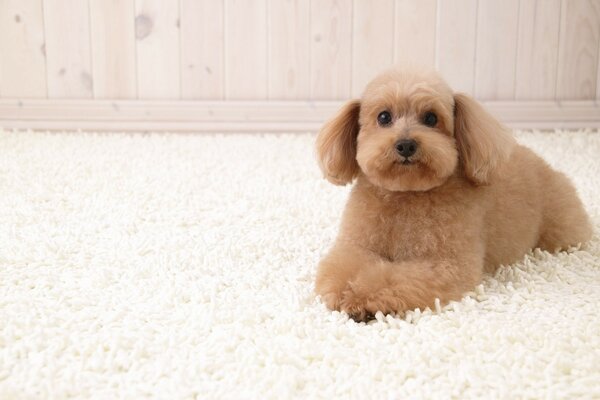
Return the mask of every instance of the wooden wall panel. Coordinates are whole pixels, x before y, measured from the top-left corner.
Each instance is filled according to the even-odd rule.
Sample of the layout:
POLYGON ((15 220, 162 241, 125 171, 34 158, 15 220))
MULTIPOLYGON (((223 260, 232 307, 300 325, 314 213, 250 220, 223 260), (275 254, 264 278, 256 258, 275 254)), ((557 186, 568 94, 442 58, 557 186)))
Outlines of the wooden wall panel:
POLYGON ((598 71, 598 65, 600 33, 600 0, 562 0, 559 54, 557 91, 557 96, 562 99, 589 99, 596 96, 596 91, 598 71))
POLYGON ((350 97, 351 84, 352 10, 352 0, 311 0, 310 5, 310 99, 346 99, 350 97))
POLYGON ((269 56, 268 63, 270 67, 269 74, 269 99, 287 99, 308 98, 310 94, 309 74, 310 70, 310 47, 309 0, 269 0, 268 6, 269 46, 268 52, 269 56))
POLYGON ((179 3, 175 1, 151 0, 136 0, 135 34, 136 42, 138 99, 173 99, 180 98, 180 75, 179 28, 180 24, 179 15, 179 3))
POLYGON ((92 51, 94 94, 94 98, 133 98, 137 97, 136 72, 135 27, 135 5, 134 0, 90 0, 91 47, 92 51))
POLYGON ((516 56, 518 28, 519 0, 505 0, 501 1, 491 0, 479 0, 478 9, 478 21, 476 38, 477 44, 476 48, 475 91, 476 97, 487 100, 504 99, 513 99, 515 95, 515 84, 516 56))
POLYGON ((89 5, 87 1, 75 0, 43 0, 45 37, 46 41, 48 98, 89 98, 93 96, 93 77, 91 55, 89 5))
POLYGON ((419 1, 409 0, 396 0, 395 7, 395 13, 394 62, 398 64, 405 64, 422 65, 431 67, 435 67, 435 57, 437 13, 437 0, 423 0, 419 1))
POLYGON ((352 69, 352 96, 360 96, 366 84, 378 73, 393 65, 394 43, 394 0, 380 0, 375 4, 367 1, 355 0, 353 4, 352 69))
POLYGON ((560 0, 521 0, 519 15, 519 35, 517 49, 516 76, 516 85, 515 98, 520 100, 541 99, 554 99, 556 94, 556 88, 558 57, 559 29, 560 25, 560 0))
POLYGON ((0 5, 0 26, 3 31, 0 35, 0 95, 7 97, 42 98, 46 97, 47 93, 43 14, 42 0, 23 1, 17 0, 1 0, 0 5), (26 77, 26 79, 13 79, 20 76, 26 77))
POLYGON ((181 59, 182 99, 224 99, 224 0, 181 0, 181 59))
POLYGON ((596 85, 596 99, 599 100, 600 100, 600 41, 599 39, 598 58, 597 72, 596 85))
POLYGON ((477 0, 455 0, 453 1, 442 1, 438 2, 439 19, 437 33, 437 47, 436 66, 453 89, 471 94, 474 92, 475 63, 476 34, 477 26, 477 0))
POLYGON ((552 100, 600 100, 600 0, 305 0, 0 0, 0 98, 31 98, 175 100, 344 100, 361 95, 367 82, 379 72, 397 64, 413 64, 436 67, 454 89, 472 94, 482 100, 523 101, 552 100))
POLYGON ((266 0, 225 0, 225 99, 267 99, 267 80, 268 76, 267 63, 267 5, 266 0))

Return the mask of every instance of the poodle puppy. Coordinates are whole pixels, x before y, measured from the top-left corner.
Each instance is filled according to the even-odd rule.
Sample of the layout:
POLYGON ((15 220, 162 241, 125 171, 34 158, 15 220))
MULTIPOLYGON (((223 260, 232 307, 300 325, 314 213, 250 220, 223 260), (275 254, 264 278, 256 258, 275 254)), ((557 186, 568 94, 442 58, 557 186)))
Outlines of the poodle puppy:
POLYGON ((336 185, 354 184, 344 212, 338 236, 332 248, 319 264, 315 286, 316 292, 330 309, 344 311, 357 320, 368 318, 378 311, 389 313, 433 306, 437 297, 443 304, 460 298, 480 282, 483 272, 493 272, 498 266, 515 263, 532 247, 553 251, 588 241, 592 233, 591 224, 572 184, 564 174, 556 171, 530 150, 516 143, 509 130, 503 126, 472 98, 452 91, 442 78, 432 71, 394 69, 383 73, 368 84, 360 100, 351 100, 320 131, 316 143, 319 166, 328 180, 336 185))

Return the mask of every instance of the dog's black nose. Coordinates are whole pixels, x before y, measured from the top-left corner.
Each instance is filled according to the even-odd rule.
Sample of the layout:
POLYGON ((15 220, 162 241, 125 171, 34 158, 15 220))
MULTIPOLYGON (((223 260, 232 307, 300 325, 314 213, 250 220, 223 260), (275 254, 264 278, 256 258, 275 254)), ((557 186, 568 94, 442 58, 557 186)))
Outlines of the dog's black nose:
POLYGON ((407 158, 413 155, 416 151, 418 146, 416 141, 411 139, 405 139, 398 141, 395 146, 396 149, 398 153, 402 156, 407 158))

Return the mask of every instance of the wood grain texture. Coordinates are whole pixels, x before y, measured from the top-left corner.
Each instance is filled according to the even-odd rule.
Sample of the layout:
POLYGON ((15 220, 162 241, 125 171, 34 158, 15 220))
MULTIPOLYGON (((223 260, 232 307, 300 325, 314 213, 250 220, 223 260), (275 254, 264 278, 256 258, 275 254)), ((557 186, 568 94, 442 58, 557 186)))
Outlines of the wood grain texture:
POLYGON ((404 64, 423 65, 429 67, 435 67, 435 48, 437 17, 437 0, 423 0, 419 1, 409 0, 396 0, 395 5, 395 16, 394 63, 404 64))
POLYGON ((435 65, 454 90, 471 93, 481 100, 600 100, 600 0, 312 0, 0 0, 0 98, 71 98, 229 100, 346 100, 361 95, 366 83, 379 72, 395 64, 435 65))
POLYGON ((351 67, 352 61, 351 57, 352 19, 352 0, 311 0, 310 5, 310 99, 346 99, 350 98, 351 80, 351 67))
POLYGON ((48 98, 88 98, 93 96, 93 79, 91 55, 89 5, 87 1, 75 0, 43 0, 47 63, 48 98))
POLYGON ((0 5, 0 26, 2 30, 0 37, 0 94, 5 97, 43 98, 47 96, 46 69, 42 0, 23 1, 15 0, 1 0, 0 5))
POLYGON ((475 80, 475 95, 480 99, 490 100, 499 99, 513 99, 515 94, 515 87, 516 55, 518 28, 519 0, 505 0, 501 1, 491 0, 480 0, 478 10, 475 80))
POLYGON ((179 37, 179 2, 175 1, 149 0, 136 0, 135 34, 136 42, 138 98, 143 99, 175 99, 180 97, 180 68, 179 37))
POLYGON ((515 98, 524 100, 533 99, 554 99, 556 94, 556 88, 560 18, 560 0, 521 0, 519 14, 519 34, 517 50, 515 98))
POLYGON ((369 1, 355 0, 353 4, 352 69, 352 87, 351 94, 355 97, 360 96, 366 84, 380 72, 393 66, 394 20, 394 0, 380 0, 375 4, 369 1))
POLYGON ((181 61, 182 99, 224 99, 224 0, 181 0, 181 61))
POLYGON ((477 0, 456 0, 452 1, 442 1, 438 2, 439 11, 437 35, 437 46, 436 64, 438 69, 453 89, 471 94, 474 92, 475 60, 477 17, 477 0))
POLYGON ((133 98, 137 97, 136 68, 134 0, 90 0, 91 46, 92 50, 94 93, 94 98, 133 98))
POLYGON ((269 0, 268 4, 269 48, 269 78, 269 99, 298 99, 307 98, 310 93, 309 75, 310 71, 309 13, 310 2, 305 0, 269 0))
POLYGON ((268 78, 267 63, 267 5, 266 0, 225 0, 225 98, 230 99, 266 99, 268 78))
POLYGON ((599 48, 598 43, 600 39, 600 0, 563 0, 561 11, 560 38, 557 89, 557 96, 562 99, 591 99, 597 97, 597 87, 599 48))

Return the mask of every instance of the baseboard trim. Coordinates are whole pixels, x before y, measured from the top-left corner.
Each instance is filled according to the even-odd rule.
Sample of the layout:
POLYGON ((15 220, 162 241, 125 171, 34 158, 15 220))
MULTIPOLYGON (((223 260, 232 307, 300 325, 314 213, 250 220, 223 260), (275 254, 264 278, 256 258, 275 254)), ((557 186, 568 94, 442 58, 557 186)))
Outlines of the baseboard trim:
MULTIPOLYGON (((83 130, 102 131, 136 131, 211 132, 316 132, 326 119, 330 118, 343 103, 338 101, 176 101, 116 100, 58 100, 0 99, 0 127, 7 129, 25 129, 63 131, 83 130)), ((592 101, 495 101, 483 102, 487 109, 510 127, 517 128, 549 129, 558 128, 600 128, 600 103, 592 101)))

